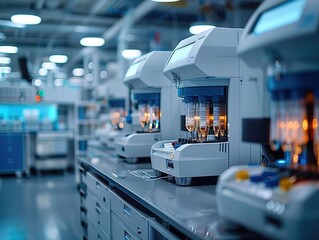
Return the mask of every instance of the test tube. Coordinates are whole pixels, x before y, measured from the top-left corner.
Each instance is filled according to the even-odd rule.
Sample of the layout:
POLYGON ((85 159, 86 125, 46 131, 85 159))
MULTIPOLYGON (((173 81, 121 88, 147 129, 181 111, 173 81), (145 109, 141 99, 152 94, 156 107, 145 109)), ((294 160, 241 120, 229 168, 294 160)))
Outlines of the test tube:
POLYGON ((213 109, 214 121, 213 119, 214 127, 214 135, 217 137, 224 137, 226 133, 225 131, 226 129, 226 110, 225 105, 222 101, 218 100, 220 101, 214 101, 213 105, 213 109))
POLYGON ((221 114, 220 110, 219 101, 214 101, 213 106, 213 112, 214 118, 213 122, 214 128, 214 134, 216 137, 220 136, 220 112, 221 114))
POLYGON ((160 129, 160 106, 159 101, 155 101, 154 103, 153 110, 153 128, 156 132, 157 131, 160 129))
POLYGON ((290 103, 288 95, 286 92, 278 92, 279 100, 279 140, 281 147, 284 152, 289 151, 291 150, 291 146, 289 136, 288 125, 290 118, 290 103))
POLYGON ((314 150, 313 150, 315 155, 317 159, 317 164, 319 167, 319 131, 318 127, 319 113, 319 91, 316 91, 315 94, 315 98, 314 115, 313 123, 314 135, 314 150))
POLYGON ((280 147, 279 125, 280 123, 280 110, 279 112, 280 106, 278 96, 277 94, 273 93, 272 96, 272 98, 270 110, 270 119, 271 117, 270 126, 270 146, 273 151, 278 151, 280 147))
POLYGON ((209 128, 209 104, 207 101, 207 97, 205 96, 200 96, 198 97, 199 103, 199 127, 201 138, 206 138, 209 128))
POLYGON ((154 114, 155 116, 154 109, 154 105, 153 101, 150 101, 149 104, 149 109, 148 107, 149 111, 149 117, 150 115, 148 126, 149 131, 152 131, 153 129, 153 121, 155 117, 154 114))
POLYGON ((185 97, 185 108, 186 112, 185 121, 186 122, 185 125, 186 128, 189 132, 193 132, 195 129, 195 113, 196 109, 195 104, 195 98, 193 97, 185 97))
POLYGON ((144 129, 146 125, 147 125, 149 121, 148 116, 148 107, 147 103, 143 101, 144 102, 142 102, 138 105, 139 111, 139 121, 142 128, 144 129))
POLYGON ((296 91, 292 93, 292 104, 293 114, 292 112, 293 120, 293 132, 292 136, 293 140, 296 144, 300 146, 304 144, 307 139, 306 138, 306 131, 307 125, 306 120, 307 122, 306 114, 305 101, 304 103, 305 94, 302 92, 298 92, 296 91))

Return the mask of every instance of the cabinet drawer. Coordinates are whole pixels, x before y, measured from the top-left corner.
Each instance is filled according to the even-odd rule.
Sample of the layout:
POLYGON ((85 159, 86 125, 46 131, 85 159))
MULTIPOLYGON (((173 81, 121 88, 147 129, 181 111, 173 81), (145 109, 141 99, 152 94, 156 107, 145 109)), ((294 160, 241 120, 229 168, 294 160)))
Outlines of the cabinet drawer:
POLYGON ((100 199, 104 208, 107 209, 109 208, 109 192, 108 188, 91 174, 88 172, 87 171, 86 178, 87 184, 86 182, 87 188, 88 188, 100 199))
POLYGON ((113 213, 112 215, 111 223, 112 235, 112 239, 117 240, 117 239, 122 240, 120 239, 131 240, 139 240, 141 239, 135 236, 127 229, 126 230, 124 226, 121 222, 113 213))
POLYGON ((87 185, 87 173, 85 169, 83 169, 80 165, 79 169, 80 177, 80 182, 85 183, 83 184, 87 185))
POLYGON ((89 190, 87 196, 86 200, 87 212, 87 217, 90 222, 96 227, 94 228, 101 229, 108 237, 110 234, 110 213, 108 209, 103 208, 102 204, 101 206, 101 201, 94 196, 89 190))
POLYGON ((109 240, 109 237, 105 235, 102 231, 94 227, 94 225, 89 221, 88 220, 87 234, 88 240, 109 240))
POLYGON ((130 228, 130 230, 142 239, 148 239, 148 220, 147 216, 145 216, 140 212, 127 203, 113 192, 112 191, 110 195, 111 201, 111 210, 124 224, 130 228))

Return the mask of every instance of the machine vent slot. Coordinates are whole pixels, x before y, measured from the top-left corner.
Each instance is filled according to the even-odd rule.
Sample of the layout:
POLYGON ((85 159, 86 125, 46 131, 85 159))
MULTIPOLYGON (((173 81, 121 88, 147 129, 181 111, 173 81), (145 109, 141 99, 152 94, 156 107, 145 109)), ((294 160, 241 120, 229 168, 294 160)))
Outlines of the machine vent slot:
POLYGON ((282 226, 282 221, 277 218, 276 218, 272 216, 266 216, 266 219, 265 219, 267 223, 272 225, 278 228, 281 228, 282 226))

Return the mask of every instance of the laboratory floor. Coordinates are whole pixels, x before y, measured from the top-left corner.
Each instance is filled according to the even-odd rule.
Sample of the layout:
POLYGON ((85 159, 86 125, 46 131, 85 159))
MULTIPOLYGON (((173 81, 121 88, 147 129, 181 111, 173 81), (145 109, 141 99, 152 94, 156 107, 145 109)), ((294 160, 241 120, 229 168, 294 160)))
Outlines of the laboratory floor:
POLYGON ((62 175, 58 176, 46 176, 25 178, 5 177, 0 177, 0 240, 72 240, 81 239, 79 196, 78 195, 75 182, 75 176, 71 174, 66 176, 62 175))

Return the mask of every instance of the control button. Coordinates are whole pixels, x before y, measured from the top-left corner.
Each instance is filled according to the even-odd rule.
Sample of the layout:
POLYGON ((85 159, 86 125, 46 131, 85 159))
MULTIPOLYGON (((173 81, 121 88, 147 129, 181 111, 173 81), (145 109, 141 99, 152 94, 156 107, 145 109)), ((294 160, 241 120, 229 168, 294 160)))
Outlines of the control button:
POLYGON ((292 187, 294 185, 294 181, 292 179, 285 177, 281 179, 280 178, 279 185, 280 189, 284 191, 289 191, 292 187))
POLYGON ((236 174, 235 178, 238 180, 245 180, 249 179, 249 172, 246 170, 240 170, 242 171, 238 171, 236 174))
POLYGON ((279 178, 275 176, 274 177, 268 178, 265 180, 265 186, 270 188, 277 187, 279 184, 279 178))
POLYGON ((264 178, 269 177, 275 176, 277 173, 273 171, 263 171, 262 175, 264 178))
POLYGON ((265 178, 261 175, 252 175, 254 176, 250 176, 250 181, 256 183, 262 182, 264 179, 265 178))

